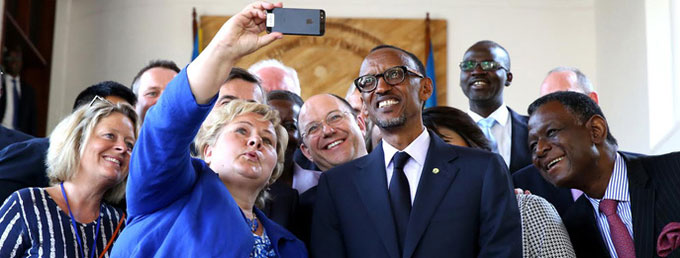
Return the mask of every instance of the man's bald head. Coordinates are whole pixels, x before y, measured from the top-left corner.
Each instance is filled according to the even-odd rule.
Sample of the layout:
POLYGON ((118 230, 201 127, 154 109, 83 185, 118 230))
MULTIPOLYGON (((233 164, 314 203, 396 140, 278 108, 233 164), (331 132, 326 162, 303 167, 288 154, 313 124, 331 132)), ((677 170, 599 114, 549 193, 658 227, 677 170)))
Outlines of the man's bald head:
POLYGON ((540 90, 540 95, 542 96, 559 91, 568 91, 577 92, 588 95, 592 100, 598 103, 598 98, 597 94, 594 90, 591 82, 580 70, 570 67, 557 67, 549 72, 542 84, 540 90))

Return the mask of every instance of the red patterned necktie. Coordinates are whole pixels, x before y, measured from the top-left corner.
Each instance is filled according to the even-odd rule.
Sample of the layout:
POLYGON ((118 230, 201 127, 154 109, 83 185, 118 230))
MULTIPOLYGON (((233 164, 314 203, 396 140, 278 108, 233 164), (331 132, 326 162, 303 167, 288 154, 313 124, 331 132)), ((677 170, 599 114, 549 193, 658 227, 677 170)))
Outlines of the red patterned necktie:
POLYGON ((599 210, 606 215, 612 241, 618 257, 623 258, 635 258, 634 242, 625 225, 617 213, 617 207, 618 201, 609 199, 603 199, 599 205, 599 210))

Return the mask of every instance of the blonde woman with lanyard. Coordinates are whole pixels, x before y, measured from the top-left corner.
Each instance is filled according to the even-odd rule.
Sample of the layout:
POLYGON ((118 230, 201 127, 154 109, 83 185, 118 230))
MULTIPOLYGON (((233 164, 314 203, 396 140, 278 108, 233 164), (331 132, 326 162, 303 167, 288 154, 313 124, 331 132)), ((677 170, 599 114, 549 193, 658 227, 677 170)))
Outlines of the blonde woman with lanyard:
POLYGON ((52 186, 45 188, 26 188, 13 193, 4 203, 0 209, 0 257, 108 257, 112 243, 123 226, 125 212, 110 205, 121 201, 124 197, 130 156, 137 134, 138 121, 134 109, 128 104, 113 104, 97 96, 89 106, 84 106, 78 109, 59 123, 50 136, 50 145, 47 155, 48 176, 52 186))

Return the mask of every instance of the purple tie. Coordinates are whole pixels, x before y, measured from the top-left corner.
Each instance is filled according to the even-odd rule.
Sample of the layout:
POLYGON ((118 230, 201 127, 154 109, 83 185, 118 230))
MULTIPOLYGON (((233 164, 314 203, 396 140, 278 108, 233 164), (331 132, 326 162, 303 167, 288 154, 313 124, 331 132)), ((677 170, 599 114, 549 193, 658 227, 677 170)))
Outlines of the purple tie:
POLYGON ((618 202, 616 200, 604 199, 599 203, 599 210, 606 215, 609 226, 611 238, 618 257, 623 258, 634 258, 635 256, 634 243, 625 225, 617 213, 617 206, 618 202))

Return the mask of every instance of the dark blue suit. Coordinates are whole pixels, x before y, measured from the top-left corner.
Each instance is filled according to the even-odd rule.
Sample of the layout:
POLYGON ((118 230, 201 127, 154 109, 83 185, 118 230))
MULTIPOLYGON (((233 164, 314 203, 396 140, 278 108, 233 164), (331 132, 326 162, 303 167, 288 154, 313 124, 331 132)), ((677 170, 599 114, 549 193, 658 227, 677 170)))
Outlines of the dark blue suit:
POLYGON ((508 107, 510 114, 512 126, 511 147, 511 159, 509 167, 510 174, 513 174, 517 171, 527 166, 532 164, 531 157, 531 153, 528 146, 528 117, 517 113, 508 107))
MULTIPOLYGON (((521 229, 519 213, 505 164, 499 155, 474 149, 448 145, 430 131, 431 140, 407 228, 402 257, 522 257, 521 229)), ((396 230, 388 196, 383 148, 382 143, 370 154, 327 171, 320 177, 312 225, 311 252, 315 257, 400 257, 396 230)))
POLYGON ((9 145, 17 142, 21 142, 29 139, 34 138, 34 137, 17 130, 13 130, 0 125, 0 150, 4 149, 5 147, 9 145))
POLYGON ((0 203, 8 197, 15 191, 27 187, 47 187, 49 184, 49 180, 46 175, 46 164, 45 166, 46 153, 49 146, 49 138, 34 138, 29 140, 12 144, 0 151, 0 203))

